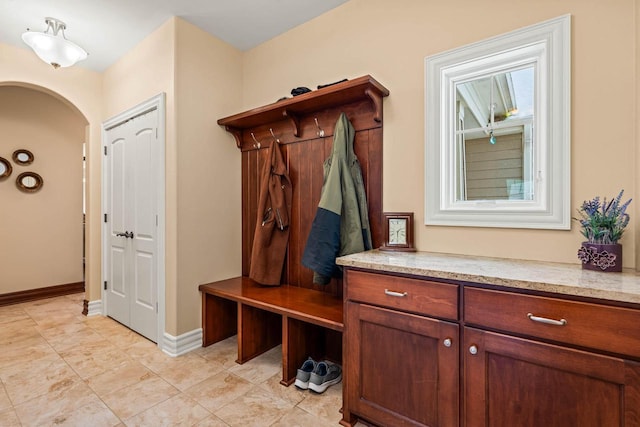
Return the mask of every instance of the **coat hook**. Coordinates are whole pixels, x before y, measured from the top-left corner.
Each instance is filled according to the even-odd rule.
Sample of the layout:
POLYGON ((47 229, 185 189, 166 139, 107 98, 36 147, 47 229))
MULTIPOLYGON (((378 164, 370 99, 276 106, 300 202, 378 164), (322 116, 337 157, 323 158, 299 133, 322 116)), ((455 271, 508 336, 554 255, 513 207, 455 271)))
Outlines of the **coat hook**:
POLYGON ((255 138, 255 136, 253 132, 250 132, 251 136, 255 143, 254 142, 253 147, 258 149, 259 151, 261 147, 261 143, 255 138))
POLYGON ((269 128, 271 134, 275 141, 275 142, 279 144, 280 142, 280 140, 275 136, 273 131, 271 127, 270 130, 269 128))
POLYGON ((317 129, 318 129, 317 134, 320 137, 324 137, 325 135, 324 130, 319 126, 318 119, 316 118, 314 118, 317 129))

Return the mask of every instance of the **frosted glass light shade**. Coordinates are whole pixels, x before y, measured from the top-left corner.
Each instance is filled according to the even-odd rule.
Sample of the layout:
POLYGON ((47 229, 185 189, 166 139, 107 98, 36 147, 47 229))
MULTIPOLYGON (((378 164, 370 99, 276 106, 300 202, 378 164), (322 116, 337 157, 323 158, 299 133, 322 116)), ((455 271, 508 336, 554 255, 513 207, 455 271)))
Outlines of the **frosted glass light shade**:
POLYGON ((56 30, 54 34, 28 31, 22 34, 22 38, 25 43, 31 47, 38 57, 55 68, 72 66, 77 62, 86 59, 88 55, 86 51, 74 43, 64 38, 63 33, 56 30))

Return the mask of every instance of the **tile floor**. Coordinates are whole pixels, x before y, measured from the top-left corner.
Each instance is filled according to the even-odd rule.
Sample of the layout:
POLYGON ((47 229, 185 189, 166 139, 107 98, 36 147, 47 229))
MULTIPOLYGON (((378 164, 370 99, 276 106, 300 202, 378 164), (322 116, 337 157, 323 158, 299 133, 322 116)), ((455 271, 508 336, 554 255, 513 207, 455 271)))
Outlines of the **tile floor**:
POLYGON ((201 348, 174 359, 159 351, 156 345, 107 317, 100 316, 86 317, 81 314, 83 294, 66 296, 8 306, 0 307, 0 426, 175 426, 305 426, 312 427, 337 426, 340 419, 341 386, 333 386, 321 395, 280 385, 281 371, 281 351, 278 347, 242 365, 235 364, 236 342, 234 337, 206 348, 201 348))

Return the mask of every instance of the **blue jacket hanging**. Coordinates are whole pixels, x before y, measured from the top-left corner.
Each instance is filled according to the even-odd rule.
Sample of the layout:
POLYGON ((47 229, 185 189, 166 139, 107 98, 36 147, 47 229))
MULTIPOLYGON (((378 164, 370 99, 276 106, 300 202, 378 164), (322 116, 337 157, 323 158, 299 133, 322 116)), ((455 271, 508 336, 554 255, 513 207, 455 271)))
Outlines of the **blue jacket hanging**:
POLYGON ((301 264, 314 271, 314 283, 328 284, 332 277, 341 277, 342 272, 335 262, 336 257, 369 250, 372 246, 365 189, 361 169, 353 148, 355 131, 345 114, 341 113, 335 127, 332 154, 324 163, 324 179, 320 200, 303 255, 301 264))

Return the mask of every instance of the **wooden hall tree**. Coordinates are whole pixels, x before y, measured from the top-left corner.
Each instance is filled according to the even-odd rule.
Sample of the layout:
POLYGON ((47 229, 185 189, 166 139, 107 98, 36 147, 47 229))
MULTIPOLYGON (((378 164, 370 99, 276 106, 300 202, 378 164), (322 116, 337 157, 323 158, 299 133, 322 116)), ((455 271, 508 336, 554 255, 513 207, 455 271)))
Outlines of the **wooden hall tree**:
POLYGON ((342 279, 334 279, 326 286, 313 284, 313 271, 302 266, 301 260, 320 198, 323 182, 323 164, 332 151, 334 125, 343 111, 355 129, 354 150, 361 166, 366 193, 373 248, 379 247, 383 242, 382 203, 382 116, 383 98, 389 95, 388 90, 370 76, 363 76, 218 120, 234 137, 242 157, 242 276, 199 286, 203 299, 203 346, 209 345, 236 334, 238 338, 238 362, 242 363, 282 343, 283 367, 283 384, 290 385, 295 378, 296 370, 308 356, 329 359, 341 363, 343 319, 342 279), (252 246, 257 217, 261 171, 272 144, 279 144, 293 188, 288 247, 280 282, 282 286, 270 287, 262 286, 249 279, 252 246))

